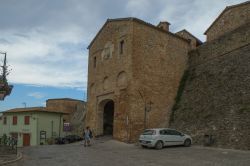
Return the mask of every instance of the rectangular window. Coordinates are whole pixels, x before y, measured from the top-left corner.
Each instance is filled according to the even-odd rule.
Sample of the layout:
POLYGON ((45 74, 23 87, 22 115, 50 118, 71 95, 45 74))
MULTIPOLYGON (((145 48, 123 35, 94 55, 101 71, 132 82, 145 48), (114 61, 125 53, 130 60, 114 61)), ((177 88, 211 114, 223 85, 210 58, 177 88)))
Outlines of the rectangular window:
POLYGON ((29 125, 30 123, 30 116, 25 116, 24 119, 24 123, 25 125, 29 125))
POLYGON ((13 125, 17 125, 17 116, 13 116, 13 125))
POLYGON ((94 57, 94 60, 93 65, 95 69, 96 67, 96 62, 97 64, 96 60, 97 61, 96 57, 94 57))
POLYGON ((5 124, 6 126, 7 122, 7 117, 4 117, 3 124, 5 124))
POLYGON ((120 54, 123 54, 124 50, 124 40, 120 41, 120 54))

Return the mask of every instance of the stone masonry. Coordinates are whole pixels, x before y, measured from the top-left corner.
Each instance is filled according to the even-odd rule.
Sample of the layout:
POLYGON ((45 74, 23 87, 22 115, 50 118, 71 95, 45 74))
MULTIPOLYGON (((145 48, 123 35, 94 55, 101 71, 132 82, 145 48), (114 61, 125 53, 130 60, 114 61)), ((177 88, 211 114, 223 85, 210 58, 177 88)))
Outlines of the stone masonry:
POLYGON ((191 135, 196 143, 202 144, 204 140, 204 135, 212 135, 214 139, 214 146, 242 149, 250 149, 250 79, 250 24, 246 24, 218 39, 205 43, 196 50, 189 52, 189 66, 183 78, 180 89, 184 91, 179 92, 172 116, 171 127, 178 129, 191 135))
POLYGON ((243 25, 248 22, 250 22, 250 1, 246 1, 246 2, 239 4, 231 6, 226 7, 222 13, 219 16, 207 30, 205 33, 207 36, 207 41, 210 41, 216 39, 225 34, 232 31, 237 28, 243 25))
MULTIPOLYGON (((79 112, 82 112, 81 116, 78 117, 80 118, 81 120, 84 113, 86 104, 84 101, 80 100, 73 99, 69 98, 59 98, 57 99, 48 99, 46 102, 46 110, 53 111, 55 111, 67 113, 67 115, 63 115, 64 122, 71 122, 75 115, 76 114, 79 112)), ((76 121, 70 124, 76 124, 78 120, 74 120, 76 121)), ((83 124, 82 125, 83 127, 83 124)))
POLYGON ((102 135, 104 132, 104 109, 107 103, 113 100, 114 108, 113 137, 121 141, 132 142, 137 140, 139 135, 144 128, 163 127, 168 126, 169 117, 179 83, 183 73, 186 68, 187 60, 187 54, 190 47, 189 41, 166 30, 169 28, 164 29, 160 28, 135 18, 118 19, 108 20, 91 43, 89 47, 88 96, 86 122, 94 131, 96 135, 102 135), (149 111, 145 120, 145 109, 149 111))
POLYGON ((202 143, 205 135, 212 135, 216 146, 250 149, 250 125, 249 104, 250 98, 249 94, 250 52, 249 48, 250 38, 250 22, 249 15, 250 1, 227 7, 208 29, 205 33, 207 37, 207 41, 204 45, 200 40, 185 30, 180 31, 175 34, 169 32, 169 23, 165 21, 161 22, 156 26, 135 18, 112 19, 107 21, 89 45, 88 96, 86 122, 94 131, 96 135, 105 134, 107 125, 115 139, 127 142, 133 142, 137 140, 139 135, 145 128, 172 127, 191 134, 195 143, 202 143))

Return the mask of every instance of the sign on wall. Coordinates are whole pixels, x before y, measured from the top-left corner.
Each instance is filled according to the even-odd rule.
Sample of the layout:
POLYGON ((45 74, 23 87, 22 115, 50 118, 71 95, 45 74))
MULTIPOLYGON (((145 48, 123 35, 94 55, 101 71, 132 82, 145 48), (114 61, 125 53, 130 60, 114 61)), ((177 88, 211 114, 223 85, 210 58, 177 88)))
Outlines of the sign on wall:
POLYGON ((64 123, 63 126, 63 131, 72 131, 72 128, 70 123, 64 123))

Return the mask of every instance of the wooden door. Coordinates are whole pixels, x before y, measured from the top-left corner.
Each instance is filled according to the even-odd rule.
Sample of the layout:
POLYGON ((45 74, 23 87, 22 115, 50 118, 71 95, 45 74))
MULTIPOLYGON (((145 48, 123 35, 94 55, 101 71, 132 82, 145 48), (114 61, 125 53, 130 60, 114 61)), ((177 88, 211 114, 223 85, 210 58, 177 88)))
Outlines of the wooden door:
POLYGON ((30 146, 30 134, 23 134, 23 146, 30 146))

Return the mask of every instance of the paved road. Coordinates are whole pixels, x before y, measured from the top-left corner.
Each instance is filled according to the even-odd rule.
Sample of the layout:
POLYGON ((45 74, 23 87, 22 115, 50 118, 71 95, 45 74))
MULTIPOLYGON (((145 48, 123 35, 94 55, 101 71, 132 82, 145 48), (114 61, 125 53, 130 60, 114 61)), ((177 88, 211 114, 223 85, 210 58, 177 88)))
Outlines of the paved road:
POLYGON ((79 143, 64 145, 48 145, 33 147, 23 148, 23 159, 9 166, 55 166, 57 165, 62 166, 164 166, 228 166, 250 166, 250 151, 243 151, 219 149, 194 146, 188 148, 182 147, 167 147, 162 150, 146 149, 131 144, 127 144, 108 139, 103 138, 96 141, 91 147, 85 147, 79 143))

